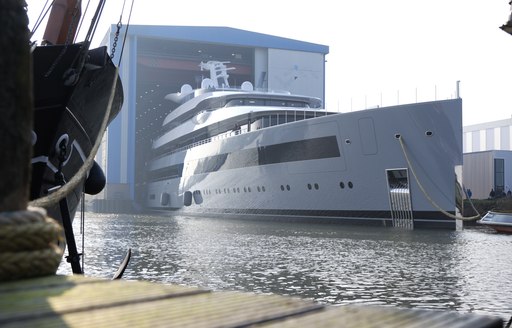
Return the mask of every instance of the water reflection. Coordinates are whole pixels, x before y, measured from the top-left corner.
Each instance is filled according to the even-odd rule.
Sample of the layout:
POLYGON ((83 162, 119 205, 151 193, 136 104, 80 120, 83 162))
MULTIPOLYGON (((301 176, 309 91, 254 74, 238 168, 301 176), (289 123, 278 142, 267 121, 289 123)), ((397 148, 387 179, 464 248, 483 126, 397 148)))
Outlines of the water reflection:
MULTIPOLYGON (((205 287, 215 290, 237 290, 292 295, 333 304, 348 304, 359 303, 433 309, 441 309, 497 315, 507 319, 512 315, 512 309, 509 300, 512 290, 509 283, 512 279, 512 236, 500 235, 477 230, 467 230, 459 232, 439 231, 403 231, 389 228, 344 226, 324 224, 265 222, 178 217, 174 218, 154 216, 102 215, 87 213, 85 232, 85 275, 110 278, 116 270, 128 247, 132 247, 133 255, 124 279, 142 279, 166 283, 205 287)), ((70 274, 69 264, 63 262, 58 273, 70 274)), ((75 220, 75 232, 79 229, 79 220, 75 220)))

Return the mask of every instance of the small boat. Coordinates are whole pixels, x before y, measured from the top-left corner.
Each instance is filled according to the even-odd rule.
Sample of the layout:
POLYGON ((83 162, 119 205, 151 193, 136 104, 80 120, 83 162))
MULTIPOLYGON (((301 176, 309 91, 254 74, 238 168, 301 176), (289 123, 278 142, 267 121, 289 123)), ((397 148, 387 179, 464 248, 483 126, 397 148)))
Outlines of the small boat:
POLYGON ((512 213, 507 212, 488 211, 486 215, 481 219, 476 222, 480 224, 484 225, 493 229, 497 232, 502 233, 507 233, 512 234, 512 213))

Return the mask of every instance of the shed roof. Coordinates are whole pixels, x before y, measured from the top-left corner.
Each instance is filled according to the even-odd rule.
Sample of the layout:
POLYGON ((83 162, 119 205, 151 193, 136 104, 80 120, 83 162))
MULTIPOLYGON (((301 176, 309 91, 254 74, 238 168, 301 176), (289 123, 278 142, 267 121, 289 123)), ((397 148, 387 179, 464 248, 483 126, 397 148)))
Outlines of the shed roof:
MULTIPOLYGON (((183 41, 191 41, 235 45, 239 46, 269 48, 329 54, 329 46, 312 43, 260 33, 228 27, 206 26, 173 26, 151 25, 129 25, 129 35, 133 35, 141 37, 158 38, 183 41)), ((110 33, 116 30, 116 25, 111 25, 110 33)))

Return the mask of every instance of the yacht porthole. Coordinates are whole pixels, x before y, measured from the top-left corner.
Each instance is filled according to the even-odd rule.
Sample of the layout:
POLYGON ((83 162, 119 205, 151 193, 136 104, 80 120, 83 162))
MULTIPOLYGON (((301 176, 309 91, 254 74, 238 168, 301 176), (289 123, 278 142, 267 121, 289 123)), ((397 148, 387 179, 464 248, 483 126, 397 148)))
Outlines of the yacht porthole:
POLYGON ((433 135, 433 132, 429 130, 428 129, 425 133, 425 135, 430 137, 431 136, 433 135))
POLYGON ((349 139, 345 139, 345 143, 347 144, 351 144, 351 140, 349 139))
POLYGON ((393 136, 397 139, 400 139, 401 137, 401 135, 397 133, 393 136))
POLYGON ((280 187, 283 192, 284 190, 284 186, 282 184, 280 187))
POLYGON ((310 191, 312 189, 312 185, 311 184, 307 184, 307 187, 310 191))
POLYGON ((262 191, 265 192, 266 191, 264 186, 262 186, 262 191))
POLYGON ((353 184, 350 180, 348 183, 348 187, 352 189, 353 188, 353 184))
POLYGON ((288 185, 286 185, 286 188, 289 192, 290 190, 290 186, 288 185))
POLYGON ((339 184, 341 189, 344 189, 345 187, 345 186, 344 182, 340 182, 340 184, 339 184))
POLYGON ((257 186, 257 191, 260 192, 261 190, 260 186, 257 186))
POLYGON ((314 187, 317 191, 319 188, 319 187, 318 183, 316 183, 315 182, 314 187))
POLYGON ((248 188, 248 192, 251 192, 251 188, 249 186, 248 188))

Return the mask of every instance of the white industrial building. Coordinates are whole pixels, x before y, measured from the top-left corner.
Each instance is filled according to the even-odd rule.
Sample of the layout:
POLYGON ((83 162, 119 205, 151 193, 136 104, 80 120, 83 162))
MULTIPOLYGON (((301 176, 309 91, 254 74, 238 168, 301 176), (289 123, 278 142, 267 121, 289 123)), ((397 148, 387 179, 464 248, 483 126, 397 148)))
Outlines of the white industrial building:
POLYGON ((466 189, 470 189, 474 199, 483 199, 488 198, 491 190, 494 190, 496 194, 505 193, 512 189, 512 118, 463 127, 463 147, 464 157, 463 182, 466 189))

